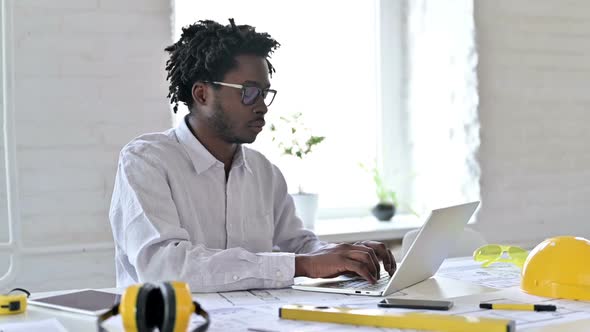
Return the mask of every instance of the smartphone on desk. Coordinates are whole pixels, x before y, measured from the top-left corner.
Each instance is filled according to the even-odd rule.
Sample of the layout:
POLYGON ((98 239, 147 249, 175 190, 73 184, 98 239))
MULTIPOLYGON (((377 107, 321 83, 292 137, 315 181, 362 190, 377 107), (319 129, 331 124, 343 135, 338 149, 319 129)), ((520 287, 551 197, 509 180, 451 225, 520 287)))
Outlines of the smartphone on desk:
POLYGON ((387 298, 378 303, 378 307, 391 308, 418 309, 439 310, 449 310, 453 306, 453 302, 450 301, 434 300, 410 299, 396 298, 387 298))

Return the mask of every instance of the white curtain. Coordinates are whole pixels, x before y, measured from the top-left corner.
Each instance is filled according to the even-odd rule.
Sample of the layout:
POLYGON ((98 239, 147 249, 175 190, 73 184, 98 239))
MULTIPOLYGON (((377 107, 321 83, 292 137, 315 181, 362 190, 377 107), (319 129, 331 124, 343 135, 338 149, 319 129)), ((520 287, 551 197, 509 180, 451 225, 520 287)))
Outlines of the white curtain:
POLYGON ((480 198, 479 181, 480 170, 476 157, 479 144, 479 124, 477 110, 478 103, 476 67, 477 63, 473 9, 473 0, 408 0, 407 5, 407 71, 407 106, 409 125, 408 131, 413 177, 413 200, 415 208, 420 211, 480 198))

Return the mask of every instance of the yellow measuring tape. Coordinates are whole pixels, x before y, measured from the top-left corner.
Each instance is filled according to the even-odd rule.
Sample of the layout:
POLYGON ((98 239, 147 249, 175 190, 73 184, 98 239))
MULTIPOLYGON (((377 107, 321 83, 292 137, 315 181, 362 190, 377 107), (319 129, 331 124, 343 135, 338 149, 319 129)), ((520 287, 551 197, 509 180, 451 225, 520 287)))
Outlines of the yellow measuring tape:
POLYGON ((470 332, 475 331, 498 332, 515 332, 515 322, 511 320, 486 318, 471 316, 456 316, 439 314, 417 313, 397 313, 376 309, 354 309, 348 308, 295 305, 286 305, 279 308, 279 316, 284 319, 298 320, 356 325, 405 329, 429 330, 447 332, 470 332))
POLYGON ((0 315, 17 314, 22 313, 26 310, 27 306, 27 299, 30 294, 27 290, 20 288, 15 288, 5 295, 0 295, 0 315), (9 294, 15 291, 20 291, 26 294, 9 294))

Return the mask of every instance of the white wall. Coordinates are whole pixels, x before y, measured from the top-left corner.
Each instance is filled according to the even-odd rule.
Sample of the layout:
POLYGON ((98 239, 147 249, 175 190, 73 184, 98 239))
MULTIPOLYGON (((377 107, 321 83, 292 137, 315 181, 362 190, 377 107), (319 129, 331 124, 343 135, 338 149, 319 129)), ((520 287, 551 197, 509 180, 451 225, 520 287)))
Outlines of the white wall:
POLYGON ((14 105, 20 215, 24 247, 34 247, 79 245, 88 249, 54 255, 28 255, 14 285, 38 290, 65 288, 114 286, 113 249, 93 250, 92 245, 112 243, 108 212, 119 151, 123 145, 141 133, 168 129, 171 124, 171 113, 167 105, 164 64, 167 57, 163 48, 171 43, 171 3, 167 0, 7 0, 13 16, 12 39, 15 78, 14 105))
POLYGON ((475 1, 475 14, 479 55, 479 77, 481 136, 479 159, 481 166, 481 193, 483 205, 479 215, 479 228, 484 230, 490 241, 536 243, 547 237, 566 233, 590 238, 590 154, 588 150, 590 114, 590 42, 590 2, 583 0, 574 1, 532 0, 475 1))

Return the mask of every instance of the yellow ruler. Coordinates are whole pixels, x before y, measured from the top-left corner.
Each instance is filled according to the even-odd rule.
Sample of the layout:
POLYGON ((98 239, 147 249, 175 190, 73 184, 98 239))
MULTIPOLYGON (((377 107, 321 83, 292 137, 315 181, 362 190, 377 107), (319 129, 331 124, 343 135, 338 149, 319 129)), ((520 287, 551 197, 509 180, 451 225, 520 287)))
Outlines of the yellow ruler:
POLYGON ((334 307, 295 305, 284 305, 279 310, 280 318, 286 319, 321 322, 392 328, 426 330, 449 332, 471 332, 475 331, 498 332, 515 332, 515 323, 511 320, 486 318, 471 316, 456 316, 441 314, 435 314, 408 312, 398 313, 377 309, 357 309, 334 307))

